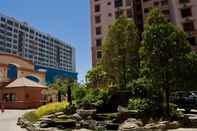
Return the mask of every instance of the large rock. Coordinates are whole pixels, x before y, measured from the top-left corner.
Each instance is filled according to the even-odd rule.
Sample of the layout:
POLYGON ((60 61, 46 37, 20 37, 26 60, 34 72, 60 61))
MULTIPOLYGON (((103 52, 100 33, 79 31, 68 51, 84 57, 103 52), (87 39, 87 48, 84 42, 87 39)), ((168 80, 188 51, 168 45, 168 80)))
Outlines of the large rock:
POLYGON ((95 116, 96 114, 96 109, 87 110, 83 109, 79 109, 76 111, 78 115, 82 117, 82 119, 86 119, 89 118, 89 119, 95 116))
POLYGON ((181 124, 177 121, 172 121, 174 122, 169 122, 167 126, 167 129, 176 129, 181 127, 181 124))
POLYGON ((148 123, 150 124, 146 124, 144 127, 145 130, 148 131, 166 131, 167 129, 167 125, 164 123, 148 123))
POLYGON ((55 113, 56 118, 58 116, 64 115, 64 112, 59 112, 55 113))
POLYGON ((92 129, 95 130, 97 125, 97 122, 94 120, 82 120, 79 122, 82 128, 92 129))
POLYGON ((91 131, 93 130, 85 129, 75 129, 73 130, 71 131, 91 131))
POLYGON ((40 119, 40 126, 41 128, 45 128, 54 126, 54 122, 52 118, 48 118, 44 117, 40 119))
POLYGON ((106 125, 106 129, 109 130, 117 130, 119 128, 119 124, 117 123, 107 122, 106 125))
POLYGON ((143 126, 142 128, 143 125, 141 121, 131 118, 127 120, 119 126, 119 131, 144 131, 143 126))
POLYGON ((73 114, 73 118, 78 121, 82 120, 82 118, 78 113, 74 113, 76 114, 73 114))

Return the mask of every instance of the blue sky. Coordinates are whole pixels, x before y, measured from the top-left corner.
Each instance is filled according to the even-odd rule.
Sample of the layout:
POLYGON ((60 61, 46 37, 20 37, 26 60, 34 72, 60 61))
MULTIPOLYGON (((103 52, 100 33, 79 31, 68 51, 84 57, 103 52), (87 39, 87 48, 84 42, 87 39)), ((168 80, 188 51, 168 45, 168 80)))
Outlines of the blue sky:
POLYGON ((60 39, 71 43, 76 49, 76 60, 77 70, 79 74, 79 80, 81 81, 84 77, 86 73, 91 67, 91 61, 90 28, 90 11, 89 0, 0 0, 0 12, 6 15, 15 17, 17 19, 28 22, 29 24, 43 32, 46 32, 60 39))

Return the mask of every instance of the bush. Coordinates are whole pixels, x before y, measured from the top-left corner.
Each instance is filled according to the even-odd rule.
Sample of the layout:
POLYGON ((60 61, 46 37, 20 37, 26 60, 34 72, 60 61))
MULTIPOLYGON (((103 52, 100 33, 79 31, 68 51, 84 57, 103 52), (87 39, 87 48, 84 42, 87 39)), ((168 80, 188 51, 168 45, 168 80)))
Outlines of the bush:
POLYGON ((65 101, 61 102, 58 102, 52 103, 42 106, 35 111, 36 115, 40 118, 45 115, 46 115, 57 112, 64 111, 69 105, 69 103, 65 101))
POLYGON ((129 101, 128 108, 131 110, 136 110, 138 113, 137 117, 138 116, 140 118, 144 119, 145 121, 151 118, 155 119, 160 118, 164 116, 163 114, 163 110, 161 104, 161 103, 147 99, 142 99, 136 98, 138 99, 130 99, 129 101))
POLYGON ((38 121, 39 118, 35 112, 36 111, 31 111, 26 113, 22 116, 25 118, 25 119, 33 123, 36 123, 34 122, 38 121))
POLYGON ((141 99, 137 98, 138 99, 130 99, 129 101, 128 108, 131 110, 137 110, 139 112, 143 112, 147 110, 149 110, 150 107, 149 104, 150 103, 149 100, 145 99, 141 99))
POLYGON ((77 101, 78 101, 85 97, 86 93, 86 88, 83 86, 82 86, 75 84, 72 88, 72 95, 74 100, 77 101))
POLYGON ((83 98, 82 98, 78 100, 76 100, 76 102, 79 106, 80 107, 89 109, 90 107, 90 109, 100 107, 104 106, 102 105, 108 103, 111 96, 110 92, 108 91, 110 90, 104 89, 98 89, 86 88, 82 89, 87 91, 86 92, 86 93, 83 98))

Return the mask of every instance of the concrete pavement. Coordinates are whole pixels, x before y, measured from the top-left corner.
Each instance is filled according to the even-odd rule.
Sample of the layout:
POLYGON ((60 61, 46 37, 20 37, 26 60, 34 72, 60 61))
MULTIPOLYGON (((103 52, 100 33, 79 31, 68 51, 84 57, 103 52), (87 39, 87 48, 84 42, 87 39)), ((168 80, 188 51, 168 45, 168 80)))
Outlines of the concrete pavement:
POLYGON ((22 129, 16 125, 16 124, 18 117, 20 117, 23 113, 27 112, 24 110, 5 110, 5 112, 3 113, 0 112, 0 131, 27 131, 24 129, 22 129))
POLYGON ((168 130, 169 131, 197 131, 197 128, 190 128, 192 129, 186 128, 179 128, 181 129, 168 130))

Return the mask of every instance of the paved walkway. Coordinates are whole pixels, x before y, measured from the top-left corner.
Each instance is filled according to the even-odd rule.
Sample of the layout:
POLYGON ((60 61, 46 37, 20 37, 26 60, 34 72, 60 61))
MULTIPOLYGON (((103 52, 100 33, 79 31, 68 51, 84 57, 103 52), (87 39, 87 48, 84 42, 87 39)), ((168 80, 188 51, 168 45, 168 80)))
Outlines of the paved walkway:
POLYGON ((5 112, 3 113, 0 112, 0 131, 27 131, 24 129, 22 129, 16 125, 16 124, 18 117, 20 117, 23 113, 27 112, 23 110, 5 110, 5 112))
POLYGON ((170 131, 197 131, 197 128, 190 128, 192 129, 184 128, 179 128, 181 129, 169 130, 170 131))

